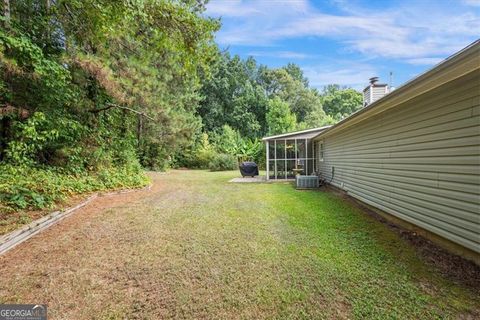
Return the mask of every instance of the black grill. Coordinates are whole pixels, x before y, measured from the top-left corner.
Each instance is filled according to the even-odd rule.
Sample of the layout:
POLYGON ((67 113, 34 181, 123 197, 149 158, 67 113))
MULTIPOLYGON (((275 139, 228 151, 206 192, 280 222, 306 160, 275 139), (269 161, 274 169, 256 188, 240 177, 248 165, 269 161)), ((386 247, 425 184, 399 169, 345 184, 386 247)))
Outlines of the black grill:
POLYGON ((248 176, 254 177, 259 175, 258 165, 254 162, 242 162, 239 167, 241 174, 243 177, 248 176))

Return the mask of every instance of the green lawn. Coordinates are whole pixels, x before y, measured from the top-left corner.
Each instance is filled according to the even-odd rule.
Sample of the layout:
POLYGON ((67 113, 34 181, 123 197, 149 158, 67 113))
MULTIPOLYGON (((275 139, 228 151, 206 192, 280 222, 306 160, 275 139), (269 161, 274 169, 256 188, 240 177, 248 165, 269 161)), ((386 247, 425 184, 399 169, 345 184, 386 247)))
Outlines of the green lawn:
POLYGON ((107 209, 96 208, 94 213, 80 212, 63 223, 43 233, 0 258, 0 302, 47 303, 52 318, 70 319, 163 318, 327 318, 421 319, 430 318, 474 318, 480 316, 480 294, 445 279, 419 258, 412 247, 381 223, 371 218, 333 194, 316 191, 297 191, 288 183, 262 184, 234 184, 226 182, 237 172, 215 173, 200 171, 173 171, 167 174, 152 174, 154 188, 123 203, 107 203, 107 209))

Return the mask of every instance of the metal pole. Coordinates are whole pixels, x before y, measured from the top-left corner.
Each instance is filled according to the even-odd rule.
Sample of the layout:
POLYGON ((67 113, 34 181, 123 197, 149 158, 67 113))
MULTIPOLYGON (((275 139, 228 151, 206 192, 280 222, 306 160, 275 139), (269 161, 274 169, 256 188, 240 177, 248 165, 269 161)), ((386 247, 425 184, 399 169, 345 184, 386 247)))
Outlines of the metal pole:
POLYGON ((269 180, 269 142, 267 139, 266 144, 266 180, 269 180))
POLYGON ((312 160, 313 168, 313 172, 315 173, 317 172, 316 167, 317 167, 316 160, 316 152, 315 141, 310 142, 312 143, 312 148, 313 156, 312 160))
POLYGON ((284 156, 285 168, 284 166, 285 175, 285 179, 287 179, 287 147, 286 143, 287 145, 287 141, 285 138, 284 143, 284 147, 285 151, 284 156))
POLYGON ((277 151, 276 140, 274 140, 274 176, 275 178, 273 179, 277 180, 277 151))
POLYGON ((297 143, 297 139, 295 139, 295 166, 297 169, 298 161, 298 154, 297 143))
POLYGON ((306 138, 305 140, 305 156, 306 154, 305 163, 305 175, 308 175, 308 142, 306 138))

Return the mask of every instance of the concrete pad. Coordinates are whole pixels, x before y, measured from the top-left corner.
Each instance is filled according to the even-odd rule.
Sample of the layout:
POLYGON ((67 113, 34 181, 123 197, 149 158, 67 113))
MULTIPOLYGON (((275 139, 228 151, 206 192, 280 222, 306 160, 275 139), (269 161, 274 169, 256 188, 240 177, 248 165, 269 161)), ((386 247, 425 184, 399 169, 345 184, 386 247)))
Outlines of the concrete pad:
POLYGON ((261 183, 266 182, 266 177, 264 176, 257 176, 255 177, 240 177, 231 179, 229 182, 240 183, 261 183))

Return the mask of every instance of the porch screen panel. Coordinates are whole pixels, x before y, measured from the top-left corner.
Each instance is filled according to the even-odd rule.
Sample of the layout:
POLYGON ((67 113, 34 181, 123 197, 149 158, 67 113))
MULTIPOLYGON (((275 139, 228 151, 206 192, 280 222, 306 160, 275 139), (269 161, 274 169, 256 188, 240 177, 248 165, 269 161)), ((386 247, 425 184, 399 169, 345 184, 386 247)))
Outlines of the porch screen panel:
POLYGON ((292 179, 295 178, 295 172, 296 171, 292 170, 296 168, 296 164, 294 159, 292 160, 287 159, 287 177, 288 179, 292 179))
POLYGON ((315 174, 316 163, 314 162, 316 149, 311 140, 305 138, 301 139, 280 139, 274 140, 269 143, 269 179, 293 179, 297 173, 303 175, 308 175, 315 174))
POLYGON ((276 145, 275 150, 276 148, 276 159, 277 161, 282 159, 285 160, 285 140, 276 140, 276 145))
POLYGON ((306 152, 305 139, 298 139, 297 142, 297 157, 295 158, 299 159, 306 158, 306 152))
POLYGON ((295 140, 286 140, 286 157, 287 161, 289 159, 295 160, 295 148, 296 150, 295 144, 295 140))
POLYGON ((285 160, 278 160, 277 158, 276 163, 276 174, 277 172, 276 178, 279 179, 285 179, 286 177, 286 173, 285 160))
POLYGON ((276 175, 275 160, 270 160, 268 166, 269 164, 269 179, 275 179, 276 175))
POLYGON ((274 160, 276 156, 275 151, 275 142, 273 141, 272 140, 269 144, 269 151, 268 149, 269 154, 269 158, 270 160, 274 160))

